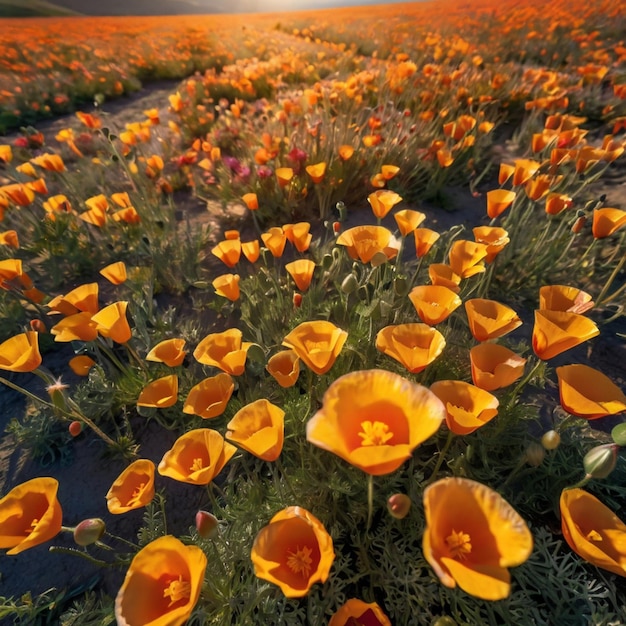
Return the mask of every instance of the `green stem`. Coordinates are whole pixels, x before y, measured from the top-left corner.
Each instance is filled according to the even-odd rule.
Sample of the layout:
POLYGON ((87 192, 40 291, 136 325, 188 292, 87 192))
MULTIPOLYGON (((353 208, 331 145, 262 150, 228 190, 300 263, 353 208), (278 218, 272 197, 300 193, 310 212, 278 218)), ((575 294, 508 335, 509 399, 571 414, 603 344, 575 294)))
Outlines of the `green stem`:
MULTIPOLYGON (((626 263, 626 255, 624 255, 621 260, 616 266, 606 282, 604 286, 596 300, 596 308, 604 301, 605 296, 609 289, 611 285, 619 273, 626 263)), ((621 287, 610 297, 612 298, 618 294, 623 287, 621 287)))
POLYGON ((366 529, 367 533, 370 530, 373 516, 373 502, 374 494, 373 475, 368 473, 367 493, 368 499, 368 512, 366 529))
POLYGON ((95 558, 85 551, 82 551, 74 548, 70 548, 57 546, 53 546, 49 547, 49 552, 68 554, 78 556, 92 563, 101 567, 111 567, 114 565, 108 562, 95 558))
POLYGON ((434 469, 428 482, 432 482, 435 478, 442 465, 446 455, 451 445, 454 438, 454 433, 450 430, 443 448, 440 452, 434 469))

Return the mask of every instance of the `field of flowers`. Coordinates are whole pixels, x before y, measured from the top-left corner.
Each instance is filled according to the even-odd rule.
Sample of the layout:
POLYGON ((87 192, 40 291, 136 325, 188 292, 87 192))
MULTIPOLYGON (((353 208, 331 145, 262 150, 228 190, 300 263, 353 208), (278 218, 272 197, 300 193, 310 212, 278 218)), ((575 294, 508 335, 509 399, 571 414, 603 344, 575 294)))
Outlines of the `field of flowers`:
POLYGON ((626 624, 626 465, 620 451, 626 444, 626 207, 616 185, 602 186, 604 179, 626 181, 626 16, 615 1, 444 0, 380 7, 249 16, 0 20, 0 222, 0 381, 4 437, 0 451, 0 618, 16 624, 163 626, 252 624, 297 626, 612 625, 626 624), (106 112, 109 103, 164 78, 178 81, 164 101, 126 122, 106 112), (449 217, 454 191, 483 208, 475 224, 449 217), (30 476, 7 462, 5 450, 23 450, 30 460, 30 476), (70 559, 79 581, 55 574, 55 559, 70 559), (28 578, 28 558, 44 573, 44 587, 28 578), (88 505, 71 505, 78 490, 88 505))

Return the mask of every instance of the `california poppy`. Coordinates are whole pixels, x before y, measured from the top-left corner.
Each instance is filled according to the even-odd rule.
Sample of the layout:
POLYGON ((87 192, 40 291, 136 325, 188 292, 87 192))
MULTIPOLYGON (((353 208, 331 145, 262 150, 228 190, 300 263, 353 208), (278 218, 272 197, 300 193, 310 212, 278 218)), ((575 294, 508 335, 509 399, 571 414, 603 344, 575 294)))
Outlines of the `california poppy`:
POLYGON ((548 310, 570 312, 582 314, 594 307, 591 295, 577 288, 563 285, 547 285, 541 287, 539 291, 539 309, 544 310, 548 310))
POLYGON ((62 530, 62 510, 57 498, 58 482, 55 478, 43 477, 27 481, 15 487, 0 499, 0 548, 10 548, 6 555, 14 555, 52 539, 62 530))
POLYGON ((568 413, 588 419, 595 419, 619 413, 626 411, 626 395, 603 373, 591 367, 581 364, 574 364, 556 368, 559 385, 560 399, 561 405, 568 413))
POLYGON ((626 534, 626 524, 612 511, 593 495, 580 488, 563 489, 560 499, 560 509, 563 535, 570 548, 589 563, 623 577, 626 577, 626 545, 624 541, 626 534))
POLYGON ((246 258, 249 262, 254 263, 258 260, 260 253, 260 244, 258 240, 253 240, 249 242, 242 242, 241 247, 243 253, 246 258))
POLYGON ((182 409, 185 414, 194 414, 206 419, 217 417, 224 412, 234 390, 234 383, 232 377, 225 372, 221 372, 215 376, 207 378, 194 386, 189 392, 182 409))
POLYGON ((391 626, 390 620, 384 613, 379 605, 375 602, 367 603, 359 599, 353 598, 346 601, 333 615, 328 623, 328 626, 352 626, 360 624, 366 626, 391 626))
POLYGON ((406 323, 408 324, 391 325, 384 328, 379 331, 376 338, 376 348, 385 354, 397 360, 411 373, 418 373, 423 370, 441 354, 445 346, 445 339, 439 331, 425 324, 419 323, 406 323))
POLYGON ((125 301, 117 301, 103 308, 92 317, 92 321, 96 323, 97 330, 102 336, 110 338, 117 343, 124 344, 130 340, 132 333, 126 316, 126 312, 128 303, 125 301))
POLYGON ((592 231, 594 238, 599 239, 608 237, 624 226, 626 226, 626 211, 614 208, 600 208, 594 210, 593 215, 592 231))
POLYGON ((148 361, 160 362, 164 363, 170 367, 175 367, 182 364, 186 355, 185 346, 185 340, 181 338, 171 338, 160 342, 153 347, 144 358, 148 361))
POLYGON ((56 324, 50 330, 51 334, 54 335, 56 342, 84 341, 86 342, 95 340, 98 335, 97 325, 92 319, 92 314, 87 312, 79 312, 65 317, 56 324))
POLYGON ((96 363, 92 358, 86 355, 78 355, 69 360, 69 365, 74 373, 79 376, 87 376, 92 368, 96 363))
POLYGON ((487 257, 487 245, 467 240, 457 240, 452 245, 449 254, 449 264, 453 272, 458 275, 463 279, 485 271, 485 267, 482 261, 487 257))
POLYGON ((266 232, 261 234, 261 239, 263 240, 264 244, 274 257, 279 258, 281 257, 284 251, 287 239, 282 227, 272 227, 266 232))
POLYGON ((299 358, 297 354, 294 350, 289 349, 281 351, 275 354, 269 359, 266 367, 267 371, 271 374, 281 387, 287 388, 293 386, 297 381, 299 374, 299 358))
POLYGON ((282 188, 286 187, 291 181, 294 175, 294 170, 289 167, 280 167, 282 168, 277 168, 275 172, 279 186, 282 188))
POLYGON ((63 296, 58 296, 52 299, 48 304, 49 308, 65 315, 70 315, 80 311, 89 313, 93 315, 98 312, 99 308, 98 297, 98 283, 88 283, 80 285, 63 296))
POLYGON ((309 249, 312 240, 312 236, 310 232, 310 222, 299 222, 294 224, 285 224, 282 228, 287 240, 293 244, 299 252, 304 252, 309 249))
POLYGON ((306 170, 307 174, 311 177, 312 182, 316 184, 320 183, 324 178, 327 166, 326 162, 319 162, 319 163, 311 165, 306 166, 306 170))
POLYGON ((487 192, 486 196, 487 198, 487 213, 490 218, 494 219, 504 212, 505 210, 509 208, 515 199, 516 193, 512 191, 503 189, 496 189, 487 192))
POLYGON ((416 230, 420 224, 424 221, 426 217, 424 213, 418 211, 407 209, 394 212, 394 218, 402 236, 405 237, 416 230))
POLYGON ((111 514, 120 514, 145 506, 151 502, 155 493, 155 464, 149 459, 138 459, 130 464, 114 481, 106 496, 107 508, 111 514))
POLYGON ((284 418, 285 412, 279 407, 264 399, 260 399, 246 405, 236 413, 227 425, 226 439, 235 443, 248 452, 261 459, 269 462, 274 461, 279 457, 282 450, 284 438, 284 418))
POLYGON ((523 376, 526 359, 521 357, 511 350, 501 345, 487 342, 474 346, 470 351, 470 359, 473 384, 485 390, 491 391, 508 386, 523 376))
POLYGON ((326 581, 335 557, 332 539, 320 521, 307 510, 298 506, 290 506, 274 515, 268 524, 260 530, 255 539, 251 553, 251 558, 256 576, 279 586, 284 595, 289 598, 300 598, 308 593, 313 584, 326 581))
POLYGON ((421 285, 413 289, 408 296, 414 306, 421 321, 429 325, 435 325, 445 320, 454 310, 460 306, 462 302, 458 295, 446 286, 438 285, 421 285))
POLYGON ((186 432, 176 440, 170 450, 166 452, 158 466, 158 473, 178 481, 198 485, 205 485, 212 481, 234 454, 236 450, 235 446, 225 441, 220 433, 214 430, 206 428, 201 428, 186 432))
POLYGON ((485 262, 491 264, 495 258, 504 248, 510 241, 508 233, 505 229, 500 227, 483 226, 474 228, 473 232, 476 242, 487 246, 486 250, 487 254, 485 258, 485 262))
POLYGON ((211 251, 213 255, 220 259, 222 262, 230 268, 233 268, 238 262, 240 258, 242 247, 240 239, 230 239, 232 240, 225 239, 217 244, 211 251))
POLYGON ((329 321, 318 320, 303 322, 291 331, 283 340, 283 345, 293 349, 301 360, 312 370, 319 375, 326 373, 333 365, 347 338, 347 332, 339 328, 329 321))
POLYGON ((214 287, 216 294, 225 298, 233 302, 239 299, 240 295, 240 291, 239 284, 240 278, 238 274, 224 274, 215 278, 212 282, 212 286, 214 287))
POLYGON ((455 380, 439 380, 432 384, 430 389, 444 404, 447 410, 446 421, 449 430, 457 435, 465 435, 473 432, 497 416, 499 403, 498 399, 487 391, 463 381, 455 380))
POLYGON ((514 162, 515 165, 513 175, 513 185, 516 186, 526 183, 539 169, 541 165, 540 163, 531 159, 516 159, 514 162))
POLYGON ((507 568, 522 564, 531 554, 533 543, 532 536, 524 520, 498 493, 479 483, 465 478, 451 477, 439 480, 425 488, 423 496, 426 528, 423 537, 423 554, 444 586, 451 588, 458 586, 469 594, 485 600, 501 600, 510 594, 510 575, 507 568))
POLYGON ((510 332, 521 325, 522 321, 513 309, 496 301, 477 298, 465 301, 465 307, 469 323, 470 330, 473 336, 476 340, 481 342, 500 337, 510 332))
POLYGON ((193 353, 194 358, 198 361, 203 364, 214 366, 231 375, 238 376, 242 374, 245 368, 246 357, 248 348, 253 344, 242 341, 242 332, 238 329, 228 329, 220 333, 213 333, 206 336, 198 345, 193 353))
POLYGON ((374 214, 379 220, 385 217, 395 205, 402 201, 402 197, 398 194, 390 190, 378 190, 368 195, 367 199, 371 207, 374 214))
POLYGON ((8 231, 0 232, 0 245, 4 245, 17 249, 19 248, 19 240, 17 232, 14 230, 10 230, 8 231))
POLYGON ((424 228, 416 228, 413 232, 415 243, 417 257, 421 258, 428 253, 436 241, 440 238, 440 234, 432 229, 424 228))
POLYGON ((335 380, 324 394, 322 406, 307 423, 307 440, 318 447, 332 452, 354 466, 371 475, 383 475, 396 471, 412 454, 413 450, 436 432, 445 416, 445 408, 439 399, 428 389, 389 371, 377 369, 348 373, 335 380))
POLYGON ((0 346, 0 369, 15 372, 31 372, 40 366, 42 362, 42 358, 39 351, 38 338, 38 333, 33 331, 27 331, 27 332, 16 335, 4 341, 0 346))
POLYGON ((345 246, 349 254, 352 259, 358 259, 363 263, 369 263, 378 252, 384 254, 387 259, 392 259, 397 255, 399 246, 395 241, 391 232, 386 228, 381 226, 367 225, 362 225, 348 229, 341 233, 337 239, 337 244, 345 246))
POLYGON ((542 310, 535 310, 535 323, 533 328, 532 343, 535 354, 542 360, 548 360, 598 335, 600 331, 594 322, 582 315, 569 312, 542 310))
POLYGON ((111 264, 101 269, 99 273, 103 276, 110 282, 115 285, 119 285, 123 283, 127 280, 127 274, 124 262, 120 261, 111 264))
POLYGON ((460 291, 460 287, 461 277, 453 271, 450 265, 441 263, 434 263, 429 265, 428 271, 430 280, 433 285, 440 285, 448 288, 458 294, 460 291))
POLYGON ((299 259, 285 265, 286 271, 290 274, 299 290, 304 292, 309 288, 315 267, 315 262, 309 259, 299 259))
POLYGON ((245 193, 242 198, 248 209, 252 211, 258 210, 259 206, 257 194, 255 193, 245 193))
POLYGON ((115 616, 118 624, 153 626, 182 626, 186 623, 199 599, 207 563, 207 559, 201 548, 194 545, 186 546, 176 537, 165 535, 149 543, 134 556, 115 601, 115 616))
POLYGON ((166 408, 174 405, 177 401, 178 389, 178 377, 175 375, 168 375, 155 380, 147 384, 141 391, 137 401, 137 406, 160 408, 166 408))

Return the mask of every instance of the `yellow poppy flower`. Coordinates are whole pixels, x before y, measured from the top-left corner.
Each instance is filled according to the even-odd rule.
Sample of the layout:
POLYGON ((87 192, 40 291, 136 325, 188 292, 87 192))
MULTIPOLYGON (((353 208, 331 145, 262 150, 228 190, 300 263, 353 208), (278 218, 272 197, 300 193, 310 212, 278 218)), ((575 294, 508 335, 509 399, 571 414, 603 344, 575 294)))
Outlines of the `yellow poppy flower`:
POLYGON ((318 320, 305 322, 296 327, 284 338, 283 345, 294 350, 300 359, 312 370, 319 375, 326 373, 333 365, 347 338, 347 332, 337 327, 329 321, 318 320))
POLYGON ((145 506, 151 502, 155 493, 155 466, 151 460, 139 459, 132 463, 117 477, 106 495, 106 501, 109 512, 113 514, 120 514, 145 506))
POLYGON ((445 339, 440 332, 426 324, 418 323, 407 323, 409 324, 390 325, 380 330, 376 338, 376 348, 380 351, 398 361, 411 373, 418 373, 423 370, 441 354, 445 346, 445 339))

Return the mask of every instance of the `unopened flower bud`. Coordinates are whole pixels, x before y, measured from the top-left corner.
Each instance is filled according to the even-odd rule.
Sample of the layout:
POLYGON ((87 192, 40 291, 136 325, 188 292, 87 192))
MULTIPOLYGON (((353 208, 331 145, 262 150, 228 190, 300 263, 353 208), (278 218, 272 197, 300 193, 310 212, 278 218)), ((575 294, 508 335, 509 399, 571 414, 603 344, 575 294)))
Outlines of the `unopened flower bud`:
POLYGON ((86 546, 91 545, 100 540, 106 529, 105 522, 99 518, 91 518, 81 521, 74 529, 73 535, 75 543, 80 546, 86 546))
POLYGON ((340 232, 341 228, 341 222, 337 221, 334 221, 332 225, 333 231, 336 235, 337 234, 340 232))
POLYGON ((293 304, 295 308, 300 308, 300 307, 302 303, 302 294, 298 293, 299 292, 294 292, 293 297, 293 304))
POLYGON ((205 539, 213 537, 218 531, 219 522, 215 516, 206 511, 201 510, 196 513, 195 519, 195 523, 198 534, 205 539))
POLYGON ((354 292, 358 287, 358 282, 354 274, 348 274, 342 282, 341 286, 341 290, 344 294, 348 295, 354 292))
POLYGON ((553 450, 557 448, 561 442, 561 438, 558 432, 554 430, 550 430, 543 434, 541 441, 542 446, 547 450, 553 450))
POLYGON ((29 325, 30 323, 30 328, 34 331, 40 333, 45 333, 47 332, 47 328, 45 324, 39 319, 31 319, 29 325))
POLYGON ((606 478, 612 472, 616 465, 617 459, 617 452, 620 447, 616 444, 612 443, 594 447, 586 454, 583 460, 583 465, 587 476, 596 479, 606 478))
POLYGON ((385 253, 379 250, 373 256, 370 261, 372 267, 377 267, 387 263, 389 259, 385 253))
POLYGON ((69 432, 72 437, 77 437, 82 431, 82 424, 79 420, 74 420, 69 424, 68 429, 69 432))
POLYGON ((577 218, 571 228, 571 232, 578 235, 585 225, 587 220, 587 216, 582 216, 577 218))
POLYGON ((527 464, 533 467, 537 467, 542 464, 545 457, 545 451, 544 447, 540 444, 536 442, 531 442, 527 447, 525 453, 525 460, 527 464))
POLYGON ((410 510, 411 506, 411 499, 405 494, 398 493, 391 496, 387 502, 387 508, 390 515, 397 519, 402 519, 406 517, 410 510))

